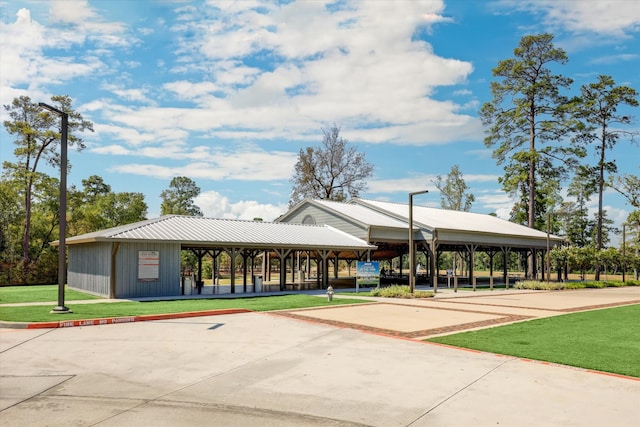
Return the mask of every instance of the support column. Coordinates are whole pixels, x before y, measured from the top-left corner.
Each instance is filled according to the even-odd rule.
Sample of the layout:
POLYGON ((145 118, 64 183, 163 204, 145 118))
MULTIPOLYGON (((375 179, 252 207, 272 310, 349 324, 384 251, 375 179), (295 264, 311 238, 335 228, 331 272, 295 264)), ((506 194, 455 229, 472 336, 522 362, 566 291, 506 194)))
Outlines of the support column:
POLYGON ((280 291, 284 291, 286 283, 286 259, 292 251, 291 249, 286 250, 280 249, 276 249, 275 251, 279 258, 280 264, 280 273, 279 277, 280 291))
POLYGON ((438 261, 437 246, 438 246, 435 239, 432 239, 429 245, 429 249, 431 253, 430 258, 430 268, 432 273, 430 277, 432 286, 435 294, 437 292, 438 278, 438 271, 437 264, 438 266, 437 259, 438 261))
POLYGON ((235 270, 236 266, 235 264, 236 258, 237 252, 236 254, 237 249, 236 248, 232 248, 230 249, 225 249, 225 252, 229 255, 230 259, 230 293, 235 294, 235 270))
POLYGON ((477 245, 470 244, 465 246, 467 249, 469 255, 468 270, 469 274, 468 275, 469 281, 472 286, 473 291, 476 291, 476 283, 474 275, 475 250, 477 249, 477 245))
POLYGON ((326 289, 327 288, 329 283, 328 274, 328 260, 330 253, 330 251, 323 250, 318 252, 318 253, 322 260, 322 289, 326 289))
POLYGON ((503 254, 503 279, 504 283, 508 285, 508 255, 510 251, 510 248, 506 247, 502 247, 500 248, 503 254))
POLYGON ((208 252, 208 250, 202 249, 191 249, 191 251, 198 259, 198 273, 196 282, 197 288, 197 293, 200 294, 202 293, 202 288, 204 284, 202 274, 202 259, 208 252))

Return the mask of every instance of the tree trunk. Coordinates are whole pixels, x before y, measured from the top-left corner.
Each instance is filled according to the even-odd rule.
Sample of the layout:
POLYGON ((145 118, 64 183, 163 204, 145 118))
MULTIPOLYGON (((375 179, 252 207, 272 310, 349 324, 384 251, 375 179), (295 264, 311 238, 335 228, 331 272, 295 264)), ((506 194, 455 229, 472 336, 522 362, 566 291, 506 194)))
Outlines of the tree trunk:
MULTIPOLYGON (((604 179, 604 166, 606 143, 606 126, 603 124, 601 139, 602 144, 600 148, 601 152, 599 162, 598 191, 598 205, 597 222, 596 251, 602 251, 602 245, 603 209, 603 201, 604 179)), ((595 281, 600 281, 600 264, 596 260, 595 271, 595 281)))

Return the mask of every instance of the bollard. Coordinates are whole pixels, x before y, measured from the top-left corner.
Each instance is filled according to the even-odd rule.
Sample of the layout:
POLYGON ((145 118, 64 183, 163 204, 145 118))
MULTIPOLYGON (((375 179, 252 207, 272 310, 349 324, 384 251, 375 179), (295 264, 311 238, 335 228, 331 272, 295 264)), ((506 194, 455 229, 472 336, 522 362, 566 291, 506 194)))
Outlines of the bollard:
POLYGON ((332 286, 328 286, 326 294, 327 294, 328 301, 332 301, 334 293, 334 290, 332 286))

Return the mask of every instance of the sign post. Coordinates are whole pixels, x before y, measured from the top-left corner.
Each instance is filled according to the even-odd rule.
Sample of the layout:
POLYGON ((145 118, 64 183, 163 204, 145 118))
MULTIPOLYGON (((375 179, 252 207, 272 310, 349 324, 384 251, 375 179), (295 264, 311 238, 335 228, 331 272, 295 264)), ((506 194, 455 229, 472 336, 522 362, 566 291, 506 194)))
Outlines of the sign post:
POLYGON ((356 292, 358 292, 360 285, 374 286, 379 287, 380 283, 380 271, 379 262, 375 261, 357 261, 356 278, 356 292))

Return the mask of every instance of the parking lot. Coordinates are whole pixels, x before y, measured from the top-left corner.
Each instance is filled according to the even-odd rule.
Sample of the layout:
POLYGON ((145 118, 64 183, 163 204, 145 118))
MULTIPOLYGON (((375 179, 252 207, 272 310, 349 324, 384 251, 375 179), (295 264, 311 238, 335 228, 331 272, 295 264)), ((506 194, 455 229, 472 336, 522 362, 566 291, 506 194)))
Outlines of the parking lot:
POLYGON ((627 426, 640 420, 640 380, 497 355, 457 349, 423 342, 419 339, 446 328, 477 328, 517 320, 515 316, 539 317, 640 300, 640 288, 621 289, 544 293, 509 292, 444 294, 433 300, 337 307, 272 313, 247 313, 95 326, 36 330, 0 329, 0 425, 9 426, 95 425, 99 426, 250 425, 272 426, 331 425, 423 426, 457 425, 580 426, 592 425, 627 426))

